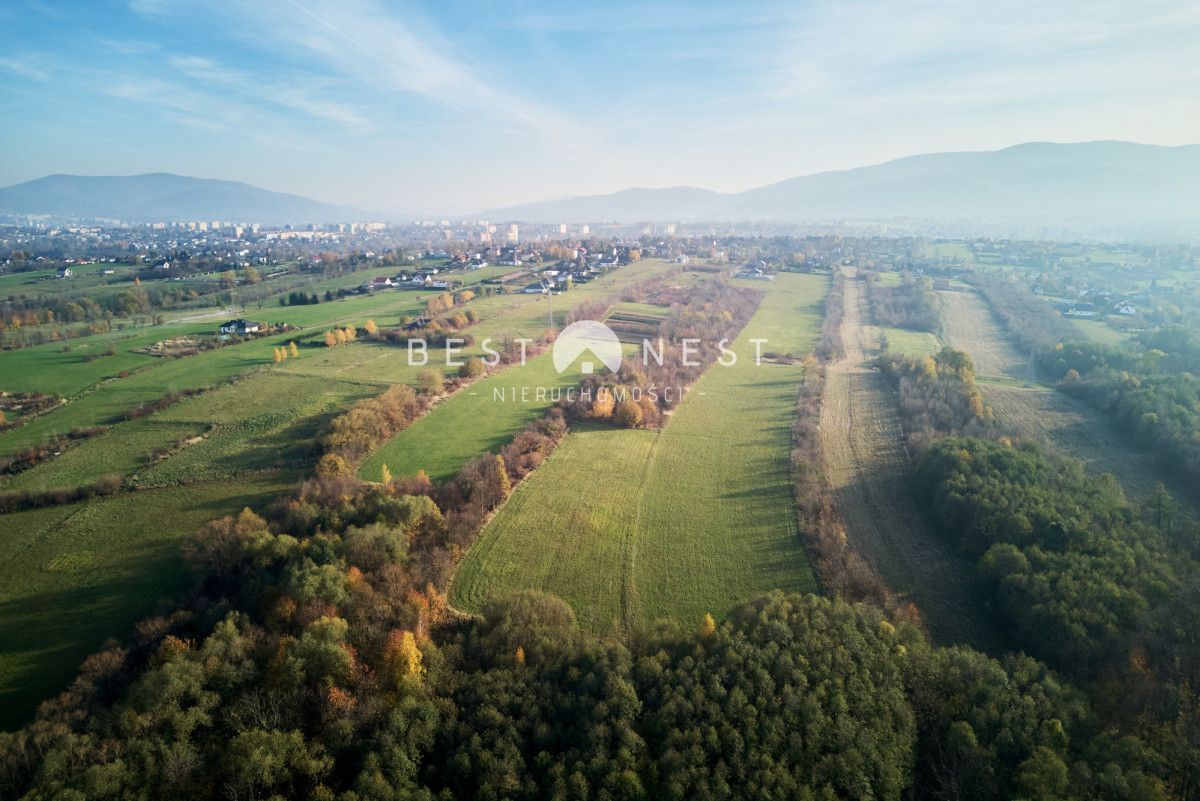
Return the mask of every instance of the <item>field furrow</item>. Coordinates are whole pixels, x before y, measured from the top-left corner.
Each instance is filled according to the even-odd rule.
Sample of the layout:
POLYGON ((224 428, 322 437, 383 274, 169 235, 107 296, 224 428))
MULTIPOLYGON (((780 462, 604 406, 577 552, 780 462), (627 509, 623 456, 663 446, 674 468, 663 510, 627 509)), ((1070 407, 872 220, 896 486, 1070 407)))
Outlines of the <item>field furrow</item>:
POLYGON ((662 431, 628 430, 577 426, 545 464, 524 481, 483 532, 462 563, 451 594, 454 604, 478 612, 486 601, 526 587, 558 594, 574 608, 582 626, 596 632, 620 634, 666 619, 695 626, 707 611, 719 617, 737 602, 767 590, 814 591, 817 585, 796 527, 789 472, 790 424, 803 367, 797 364, 754 364, 752 338, 767 338, 764 350, 801 354, 815 343, 827 278, 790 275, 779 277, 732 348, 740 356, 735 367, 711 367, 694 385, 662 431))
POLYGON ((893 395, 881 376, 865 364, 880 346, 879 330, 865 322, 869 313, 862 285, 854 279, 846 281, 845 311, 842 334, 847 355, 829 368, 821 417, 824 455, 831 488, 850 542, 895 592, 917 604, 932 634, 943 643, 965 643, 994 651, 996 635, 976 600, 972 566, 934 532, 914 503, 910 476, 913 466, 905 450, 893 395))

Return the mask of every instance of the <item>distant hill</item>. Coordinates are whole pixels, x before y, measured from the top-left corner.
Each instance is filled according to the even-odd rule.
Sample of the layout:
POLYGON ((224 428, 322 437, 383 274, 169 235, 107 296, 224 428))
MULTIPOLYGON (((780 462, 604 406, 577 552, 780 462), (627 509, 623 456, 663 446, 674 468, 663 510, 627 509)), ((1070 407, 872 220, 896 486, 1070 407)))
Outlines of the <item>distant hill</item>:
POLYGON ((362 219, 364 212, 348 207, 326 204, 295 195, 270 191, 239 182, 194 178, 164 173, 131 176, 79 176, 58 174, 0 189, 0 213, 21 214, 46 214, 63 217, 91 217, 114 218, 128 221, 219 220, 258 222, 263 224, 325 222, 362 219))
POLYGON ((495 209, 483 213, 489 218, 536 222, 738 220, 785 221, 927 219, 1026 223, 1159 224, 1173 220, 1195 225, 1200 216, 1200 145, 1166 147, 1120 142, 1091 142, 1073 144, 1027 143, 997 151, 944 153, 914 156, 866 167, 808 175, 737 193, 718 193, 696 188, 632 189, 617 193, 495 209))

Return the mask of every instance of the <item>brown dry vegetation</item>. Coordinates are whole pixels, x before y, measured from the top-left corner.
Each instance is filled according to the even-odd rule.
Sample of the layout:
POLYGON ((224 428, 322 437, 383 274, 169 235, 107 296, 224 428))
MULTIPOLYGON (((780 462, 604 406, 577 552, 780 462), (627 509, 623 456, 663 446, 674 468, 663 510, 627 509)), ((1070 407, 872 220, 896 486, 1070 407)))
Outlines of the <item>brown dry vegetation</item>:
POLYGON ((985 650, 996 650, 996 634, 984 611, 977 605, 972 567, 938 536, 915 506, 910 478, 914 469, 904 446, 904 438, 895 409, 895 398, 884 377, 865 364, 881 348, 878 330, 865 322, 869 312, 861 280, 851 276, 845 283, 844 314, 841 335, 845 356, 829 366, 820 421, 824 458, 834 500, 851 544, 901 599, 914 602, 934 637, 943 643, 968 643, 985 650))
MULTIPOLYGON (((1111 472, 1125 490, 1141 498, 1148 496, 1160 481, 1177 490, 1179 485, 1164 474, 1152 454, 1133 451, 1121 437, 1112 422, 1084 403, 1047 387, 1021 384, 1029 379, 1030 360, 1018 351, 1010 335, 983 300, 974 292, 943 291, 943 337, 951 347, 968 353, 975 363, 987 401, 994 411, 998 423, 1033 441, 1043 443, 1056 455, 1078 459, 1092 473, 1111 472)), ((1181 502, 1189 496, 1187 492, 1175 491, 1181 502)))

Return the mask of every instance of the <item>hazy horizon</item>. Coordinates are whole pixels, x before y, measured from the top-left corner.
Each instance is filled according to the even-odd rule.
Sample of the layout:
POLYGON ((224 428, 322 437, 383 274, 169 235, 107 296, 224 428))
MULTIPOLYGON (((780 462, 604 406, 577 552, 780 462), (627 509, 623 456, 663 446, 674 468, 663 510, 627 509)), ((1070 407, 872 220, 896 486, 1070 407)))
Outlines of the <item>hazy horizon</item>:
POLYGON ((0 14, 3 23, 0 97, 8 124, 0 139, 9 157, 0 162, 0 186, 55 173, 117 175, 162 172, 242 181, 278 191, 379 211, 474 210, 638 187, 695 186, 730 193, 800 175, 857 167, 921 153, 994 150, 1024 142, 1122 140, 1167 146, 1200 142, 1200 111, 1193 95, 1200 72, 1200 7, 1167 1, 1148 9, 1105 4, 1012 2, 965 8, 929 3, 903 10, 885 3, 757 4, 753 9, 629 3, 599 11, 577 3, 545 11, 518 2, 492 5, 287 2, 196 4, 136 0, 125 3, 9 4, 0 14))

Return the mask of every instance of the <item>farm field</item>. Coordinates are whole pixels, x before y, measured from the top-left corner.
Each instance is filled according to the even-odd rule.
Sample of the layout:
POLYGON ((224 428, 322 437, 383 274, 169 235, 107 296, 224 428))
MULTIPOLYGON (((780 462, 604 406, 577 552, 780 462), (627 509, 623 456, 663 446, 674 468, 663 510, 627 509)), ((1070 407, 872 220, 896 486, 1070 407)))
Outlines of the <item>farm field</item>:
POLYGON ((560 374, 555 371, 551 355, 546 353, 530 359, 525 365, 515 365, 475 382, 440 404, 371 455, 361 466, 357 474, 365 480, 379 480, 384 465, 397 477, 414 475, 422 468, 435 483, 453 478, 467 461, 483 453, 496 450, 512 440, 518 432, 548 409, 558 397, 554 393, 578 384, 581 374, 577 366, 560 374))
MULTIPOLYGON (((576 368, 557 375, 549 354, 531 358, 526 365, 513 365, 476 383, 442 403, 376 451, 359 467, 360 478, 377 481, 385 464, 394 476, 413 475, 421 468, 435 481, 450 479, 469 459, 500 447, 553 404, 555 398, 549 394, 537 395, 538 387, 548 392, 577 384, 580 374, 576 368), (525 386, 532 392, 515 403, 510 399, 525 386), (507 390, 506 401, 493 401, 496 391, 507 390)), ((508 295, 477 300, 475 306, 485 318, 469 330, 478 344, 464 350, 462 355, 484 355, 480 345, 483 338, 538 337, 547 329, 549 308, 544 296, 508 295)), ((569 307, 588 299, 599 298, 663 270, 666 264, 649 261, 633 265, 570 292, 568 296, 553 299, 556 325, 560 325, 569 307)), ((444 365, 444 351, 430 351, 430 365, 444 365)), ((402 362, 402 351, 392 348, 393 357, 402 362)), ((647 306, 662 315, 661 307, 647 306)))
POLYGON ((924 255, 929 258, 948 259, 958 259, 967 264, 973 263, 975 259, 974 254, 967 244, 959 242, 928 242, 923 245, 924 255))
POLYGON ((132 492, 84 503, 15 513, 3 517, 4 535, 0 541, 0 728, 6 728, 27 718, 42 699, 58 691, 74 676, 83 658, 95 651, 108 636, 128 633, 132 624, 150 611, 155 602, 180 588, 179 539, 209 520, 245 506, 257 506, 285 491, 300 475, 279 473, 243 476, 234 481, 132 492))
MULTIPOLYGON (((1026 436, 1044 443, 1057 454, 1078 459, 1093 473, 1112 473, 1124 489, 1137 497, 1145 497, 1160 480, 1172 489, 1183 490, 1150 455, 1133 451, 1109 419, 1087 405, 1049 387, 1029 383, 1029 360, 1017 351, 1006 331, 982 298, 972 292, 943 292, 943 331, 948 344, 971 355, 976 364, 985 398, 992 407, 999 421, 1026 436)), ((1176 491, 1177 500, 1184 503, 1191 493, 1176 491)))
POLYGON ((883 326, 879 328, 886 342, 888 351, 896 352, 906 356, 914 357, 932 355, 941 350, 943 343, 937 335, 929 332, 921 331, 916 331, 900 328, 883 326))
MULTIPOLYGON (((244 460, 235 454, 243 445, 263 455, 273 465, 294 461, 295 452, 304 449, 292 442, 271 458, 269 450, 250 442, 281 444, 272 438, 285 432, 313 434, 312 418, 382 389, 386 384, 412 382, 420 368, 408 365, 404 349, 363 340, 337 348, 303 347, 299 357, 271 367, 272 347, 297 335, 287 334, 210 351, 184 359, 154 360, 154 364, 125 378, 101 383, 96 389, 0 437, 0 455, 76 426, 119 423, 105 434, 83 442, 56 459, 24 472, 5 484, 7 489, 41 489, 82 484, 107 473, 131 475, 147 467, 149 455, 182 439, 209 432, 204 440, 147 471, 146 481, 183 480, 182 464, 193 465, 191 480, 212 470, 262 469, 261 459, 244 460), (220 386, 147 417, 123 422, 125 412, 143 402, 156 400, 169 390, 212 385, 238 374, 243 378, 235 384, 220 386), (222 457, 206 467, 205 458, 224 448, 222 457)), ((471 331, 476 337, 537 336, 544 330, 543 308, 532 296, 505 296, 479 300, 477 306, 485 319, 471 331)), ((659 265, 651 262, 624 270, 578 291, 583 295, 605 292, 659 269, 659 265)), ((355 318, 380 312, 382 303, 406 302, 402 310, 415 313, 418 294, 375 297, 374 304, 347 304, 355 318)), ((337 302, 301 308, 314 311, 344 304, 337 302)), ((545 384, 545 376, 535 371, 531 377, 545 384)), ((24 356, 27 351, 16 351, 4 357, 24 356)), ((438 363, 440 354, 433 352, 430 363, 438 363)), ((465 353, 482 353, 478 344, 465 353)))
POLYGON ((1113 328, 1103 321, 1093 320, 1073 319, 1070 323, 1088 340, 1103 345, 1118 347, 1129 342, 1129 335, 1113 328))
MULTIPOLYGON (((0 695, 15 722, 27 716, 37 702, 59 688, 106 636, 127 631, 131 622, 150 612, 156 599, 178 587, 178 542, 192 530, 214 517, 270 502, 304 476, 315 456, 311 443, 327 420, 362 398, 377 394, 389 384, 412 382, 420 367, 408 365, 402 348, 363 340, 333 348, 302 346, 300 356, 272 366, 271 347, 297 337, 295 333, 211 351, 184 359, 159 360, 123 379, 108 382, 8 435, 48 425, 60 414, 121 415, 136 403, 161 397, 168 389, 214 384, 235 374, 242 378, 180 401, 152 415, 120 423, 51 460, 15 476, 2 488, 17 490, 75 486, 114 472, 143 489, 85 503, 17 513, 0 518, 6 536, 0 542, 0 604, 12 610, 0 628, 0 695), (41 621, 53 609, 65 610, 61 619, 41 621), (166 457, 152 462, 155 451, 167 451, 166 457)), ((444 478, 472 456, 506 441, 544 406, 507 405, 505 423, 469 404, 463 395, 464 409, 429 421, 443 469, 430 464, 444 478), (439 438, 447 423, 460 447, 456 451, 439 438)), ((306 324, 378 317, 382 324, 395 324, 387 315, 416 312, 430 293, 394 292, 304 307, 270 308, 247 316, 270 319, 304 311, 306 324)), ((538 336, 545 327, 545 299, 533 296, 505 296, 478 300, 484 319, 472 332, 477 335, 538 336)), ((659 263, 646 261, 577 290, 576 303, 588 294, 599 296, 662 269, 659 263)), ((576 383, 578 375, 556 376, 548 359, 533 359, 522 381, 576 383)), ((142 344, 163 338, 166 325, 139 332, 142 344)), ((36 347, 0 355, 27 358, 36 347)), ((211 332, 212 322, 187 324, 211 332)), ((569 306, 564 297, 555 312, 564 314, 569 306)))
POLYGON ((893 393, 882 376, 866 364, 882 346, 879 330, 868 322, 869 308, 861 282, 849 276, 845 283, 845 307, 842 330, 846 356, 829 367, 821 416, 821 428, 828 481, 851 544, 895 592, 916 603, 927 626, 938 641, 949 644, 962 643, 997 653, 997 638, 987 614, 975 600, 973 565, 961 557, 933 529, 915 504, 909 478, 913 468, 905 448, 893 393))
MULTIPOLYGON (((167 325, 147 329, 119 345, 117 355, 84 363, 79 352, 63 353, 60 345, 46 345, 0 354, 0 381, 5 389, 50 391, 68 396, 68 403, 0 436, 0 456, 76 427, 115 423, 140 403, 156 400, 169 391, 208 386, 238 375, 256 367, 270 365, 273 348, 293 340, 302 340, 308 332, 292 332, 250 341, 178 359, 162 359, 128 351, 160 340, 188 333, 214 333, 215 323, 189 323, 182 331, 167 325), (132 368, 130 375, 120 379, 119 371, 132 368), (77 377, 66 379, 54 378, 58 373, 77 377), (38 377, 45 375, 51 377, 46 382, 38 377)), ((397 293, 310 306, 267 309, 260 315, 250 315, 272 322, 285 320, 308 326, 342 324, 388 314, 414 313, 421 307, 415 295, 397 293)))
POLYGON ((570 434, 548 462, 521 484, 465 557, 453 587, 453 603, 474 612, 488 599, 530 586, 560 595, 574 607, 584 628, 614 634, 640 628, 664 618, 693 626, 707 611, 718 616, 738 601, 765 589, 815 591, 815 579, 796 529, 789 475, 790 423, 801 366, 754 362, 750 338, 766 336, 773 342, 763 349, 800 354, 813 346, 828 278, 787 274, 769 286, 761 306, 733 345, 740 358, 733 368, 712 367, 697 381, 662 431, 581 427, 570 434))

